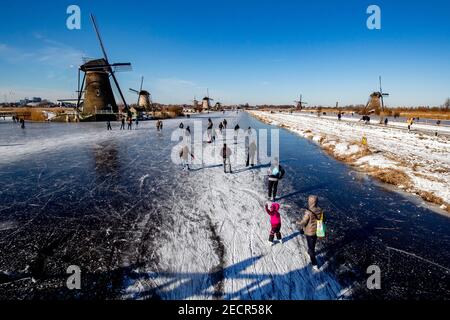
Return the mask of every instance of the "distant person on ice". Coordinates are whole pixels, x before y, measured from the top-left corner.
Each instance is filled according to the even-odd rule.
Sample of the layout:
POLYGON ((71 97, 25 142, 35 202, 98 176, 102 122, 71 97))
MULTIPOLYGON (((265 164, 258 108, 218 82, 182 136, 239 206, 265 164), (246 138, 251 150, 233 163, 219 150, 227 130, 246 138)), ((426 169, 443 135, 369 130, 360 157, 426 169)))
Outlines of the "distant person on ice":
POLYGON ((282 243, 283 242, 281 232, 281 217, 279 212, 280 206, 280 204, 276 203, 272 203, 269 210, 269 206, 266 202, 265 209, 267 213, 270 217, 271 229, 269 239, 269 243, 270 245, 274 245, 274 239, 275 235, 280 243, 282 243))
POLYGON ((231 156, 232 152, 231 149, 226 145, 228 144, 224 144, 221 152, 222 158, 223 156, 224 173, 227 173, 227 165, 229 169, 229 173, 232 173, 231 162, 231 156))
POLYGON ((132 121, 133 123, 132 117, 128 117, 128 130, 132 130, 132 121))
POLYGON ((121 125, 120 130, 125 130, 125 119, 123 116, 121 120, 121 125))
POLYGON ((226 119, 224 119, 223 123, 224 129, 227 129, 227 125, 228 123, 226 119))
POLYGON ((237 124, 234 129, 234 144, 237 144, 238 142, 238 134, 240 129, 239 124, 237 124))
POLYGON ((179 127, 180 129, 184 129, 184 124, 182 123, 180 123, 179 127))
POLYGON ((252 129, 250 126, 247 130, 248 141, 247 152, 247 156, 246 167, 249 167, 251 164, 252 168, 255 164, 255 160, 257 148, 256 142, 253 138, 252 140, 252 129))
POLYGON ((407 122, 408 126, 408 131, 411 131, 411 128, 414 123, 414 118, 410 118, 410 120, 409 118, 407 122))
POLYGON ((107 129, 108 131, 112 130, 111 122, 108 120, 107 123, 107 129))
POLYGON ((272 162, 271 167, 269 170, 268 174, 269 178, 268 187, 268 199, 274 201, 276 200, 279 180, 280 181, 284 177, 285 173, 285 171, 279 163, 279 162, 278 158, 275 158, 272 162))
POLYGON ((208 120, 207 134, 208 138, 208 143, 212 143, 212 135, 213 127, 213 123, 210 117, 208 120))
POLYGON ((21 128, 24 129, 25 129, 25 120, 23 119, 20 120, 21 128))
POLYGON ((306 209, 302 220, 298 221, 297 223, 306 237, 308 248, 308 253, 310 257, 312 266, 315 271, 318 271, 315 249, 317 241, 317 221, 323 219, 323 211, 318 205, 318 196, 310 195, 308 201, 308 209, 306 209))
POLYGON ((183 169, 185 168, 188 170, 190 170, 189 163, 189 155, 193 160, 194 158, 194 157, 190 151, 188 146, 186 145, 181 149, 180 154, 180 158, 182 162, 183 169))

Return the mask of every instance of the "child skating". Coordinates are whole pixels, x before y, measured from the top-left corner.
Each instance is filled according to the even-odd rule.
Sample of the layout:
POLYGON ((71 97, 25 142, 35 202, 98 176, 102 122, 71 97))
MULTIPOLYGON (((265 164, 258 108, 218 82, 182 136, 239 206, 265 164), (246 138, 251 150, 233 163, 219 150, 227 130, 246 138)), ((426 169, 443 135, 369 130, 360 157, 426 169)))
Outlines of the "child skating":
POLYGON ((271 203, 266 203, 265 208, 265 209, 267 213, 270 217, 271 229, 269 238, 269 242, 270 246, 275 244, 274 240, 275 236, 276 236, 279 242, 283 243, 281 232, 281 217, 279 212, 280 206, 280 204, 276 203, 271 204, 269 210, 269 204, 271 203))

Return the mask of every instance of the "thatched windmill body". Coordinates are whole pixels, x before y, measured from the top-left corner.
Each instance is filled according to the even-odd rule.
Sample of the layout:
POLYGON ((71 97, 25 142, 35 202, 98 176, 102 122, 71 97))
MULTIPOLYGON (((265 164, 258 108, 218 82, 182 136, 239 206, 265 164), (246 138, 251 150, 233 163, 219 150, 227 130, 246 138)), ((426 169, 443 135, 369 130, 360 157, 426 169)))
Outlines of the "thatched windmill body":
POLYGON ((384 116, 385 110, 384 97, 388 97, 390 93, 385 93, 384 91, 383 93, 381 75, 379 78, 380 91, 374 92, 370 95, 368 103, 367 103, 363 113, 366 115, 372 113, 379 113, 380 115, 380 123, 384 123, 384 116))
POLYGON ((115 75, 117 71, 131 68, 131 63, 115 63, 111 64, 108 59, 94 16, 91 14, 91 20, 99 42, 103 54, 103 58, 90 60, 86 59, 84 64, 78 68, 78 89, 77 110, 81 110, 85 118, 91 120, 104 120, 104 118, 115 118, 115 114, 119 112, 112 88, 110 79, 112 79, 124 105, 124 110, 128 112, 129 108, 123 95, 122 91, 115 75), (80 83, 81 72, 84 77, 80 83))
POLYGON ((137 104, 135 108, 138 112, 151 111, 152 107, 151 96, 150 92, 143 90, 143 85, 144 77, 141 78, 141 83, 140 88, 141 89, 137 90, 130 88, 130 92, 136 93, 138 97, 138 99, 137 104))

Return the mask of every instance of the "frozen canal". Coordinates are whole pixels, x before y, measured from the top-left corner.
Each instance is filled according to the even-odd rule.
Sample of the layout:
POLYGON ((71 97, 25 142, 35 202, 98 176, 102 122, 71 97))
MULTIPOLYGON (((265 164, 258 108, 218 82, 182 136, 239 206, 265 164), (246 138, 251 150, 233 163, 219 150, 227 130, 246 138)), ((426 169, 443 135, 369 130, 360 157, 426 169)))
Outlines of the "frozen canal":
MULTIPOLYGON (((435 213, 408 198, 386 190, 324 154, 317 146, 285 130, 280 131, 280 155, 288 176, 280 184, 283 224, 282 231, 287 238, 286 244, 269 247, 266 243, 270 224, 262 207, 266 200, 265 173, 268 168, 263 165, 247 171, 242 158, 233 175, 225 176, 219 164, 196 166, 189 172, 172 163, 170 155, 175 144, 170 137, 181 121, 188 126, 194 119, 166 120, 163 132, 157 132, 154 122, 141 122, 138 130, 120 132, 118 123, 110 133, 102 123, 69 124, 27 124, 25 131, 10 123, 0 122, 0 299, 104 299, 142 299, 146 298, 177 299, 276 299, 405 298, 450 299, 450 219, 435 213), (329 236, 319 247, 319 260, 323 265, 321 272, 315 274, 308 265, 304 239, 296 232, 294 224, 309 194, 318 194, 328 219, 329 236), (66 268, 75 264, 82 269, 82 291, 69 291, 66 287, 66 268), (382 289, 377 291, 366 290, 366 268, 377 264, 382 270, 382 289)), ((238 122, 242 128, 272 128, 244 114, 226 115, 230 128, 238 122)), ((215 113, 211 117, 217 127, 223 116, 215 113)), ((207 117, 202 117, 205 127, 207 117)))

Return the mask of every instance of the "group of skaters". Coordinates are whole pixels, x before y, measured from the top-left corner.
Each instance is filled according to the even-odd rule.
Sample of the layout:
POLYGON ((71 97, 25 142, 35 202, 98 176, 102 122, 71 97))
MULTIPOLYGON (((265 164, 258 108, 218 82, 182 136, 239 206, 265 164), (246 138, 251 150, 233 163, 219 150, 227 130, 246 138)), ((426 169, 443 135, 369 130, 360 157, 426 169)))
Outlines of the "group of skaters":
MULTIPOLYGON (((302 218, 296 222, 301 234, 305 236, 308 250, 308 253, 314 272, 319 270, 316 254, 316 244, 319 237, 324 237, 324 231, 323 227, 324 219, 324 215, 323 211, 318 205, 319 197, 311 194, 308 199, 308 207, 305 211, 302 218)), ((267 174, 268 178, 268 197, 269 201, 265 205, 265 211, 270 217, 271 230, 269 236, 269 245, 273 246, 277 243, 283 244, 283 239, 281 231, 281 227, 282 225, 280 212, 281 204, 276 202, 277 200, 277 196, 278 184, 284 177, 286 173, 284 168, 280 164, 278 158, 275 158, 272 162, 267 174)))
MULTIPOLYGON (((121 121, 120 131, 121 130, 125 130, 125 126, 127 123, 127 130, 132 130, 133 124, 133 118, 130 116, 126 116, 128 117, 121 117, 120 121, 121 121)), ((137 118, 136 119, 136 129, 138 128, 139 122, 137 118)))
MULTIPOLYGON (((134 125, 136 130, 138 129, 139 125, 139 120, 137 117, 134 121, 131 116, 126 116, 128 117, 121 117, 120 120, 120 130, 133 130, 133 123, 134 125)), ((156 123, 157 131, 162 131, 163 127, 163 122, 159 119, 156 123)), ((106 122, 106 126, 108 131, 112 131, 113 130, 110 119, 106 122)))
POLYGON ((16 117, 18 116, 13 115, 12 117, 13 123, 18 124, 19 124, 22 129, 25 129, 25 120, 22 118, 16 117))
MULTIPOLYGON (((268 242, 270 246, 283 243, 283 239, 281 230, 282 224, 280 212, 281 208, 281 204, 277 202, 277 196, 279 183, 284 178, 286 171, 280 163, 278 158, 274 158, 267 173, 268 185, 268 201, 265 205, 265 211, 270 217, 270 223, 271 227, 268 242)), ((314 271, 319 271, 318 264, 316 257, 316 244, 319 237, 325 236, 321 233, 324 219, 323 211, 318 205, 319 197, 311 195, 308 200, 308 209, 306 209, 302 218, 296 222, 301 234, 305 236, 307 244, 309 257, 314 271)), ((231 163, 232 149, 224 142, 221 152, 221 156, 223 160, 224 173, 232 173, 231 163)), ((246 146, 246 152, 247 156, 246 167, 255 166, 255 161, 257 149, 256 141, 249 139, 249 143, 246 146)), ((185 144, 180 151, 179 155, 182 161, 183 165, 189 169, 189 160, 195 158, 187 144, 185 144)), ((207 132, 208 136, 207 143, 215 142, 213 132, 213 124, 211 119, 208 119, 207 132)), ((182 122, 178 128, 185 131, 185 135, 190 136, 191 132, 189 126, 184 129, 184 125, 182 122)), ((219 125, 219 130, 226 129, 228 121, 224 120, 219 125)), ((235 139, 234 141, 237 145, 237 133, 240 129, 238 123, 235 127, 235 139)), ((252 128, 249 127, 246 133, 248 135, 252 134, 252 128)))

